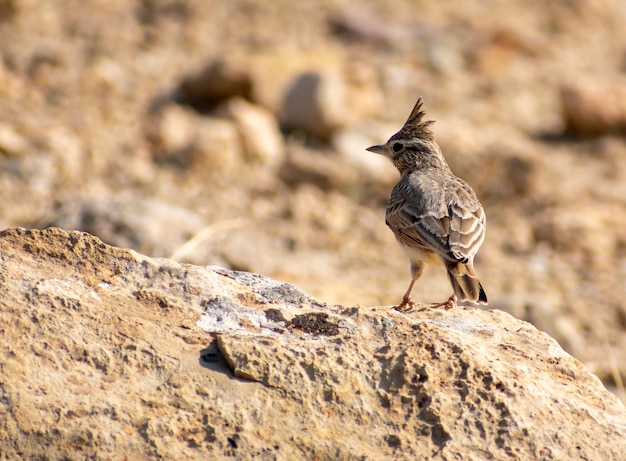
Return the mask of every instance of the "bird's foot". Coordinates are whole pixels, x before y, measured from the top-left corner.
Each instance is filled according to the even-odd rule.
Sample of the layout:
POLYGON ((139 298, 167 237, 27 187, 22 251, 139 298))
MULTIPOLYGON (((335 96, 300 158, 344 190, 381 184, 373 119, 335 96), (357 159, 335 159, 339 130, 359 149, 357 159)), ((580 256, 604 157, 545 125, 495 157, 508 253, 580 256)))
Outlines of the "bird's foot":
POLYGON ((401 312, 408 312, 412 311, 416 308, 417 304, 409 297, 411 296, 405 296, 402 301, 399 305, 393 307, 394 310, 401 312))
POLYGON ((447 310, 456 307, 457 297, 454 293, 449 298, 449 299, 443 302, 431 304, 429 307, 434 308, 442 307, 447 310))

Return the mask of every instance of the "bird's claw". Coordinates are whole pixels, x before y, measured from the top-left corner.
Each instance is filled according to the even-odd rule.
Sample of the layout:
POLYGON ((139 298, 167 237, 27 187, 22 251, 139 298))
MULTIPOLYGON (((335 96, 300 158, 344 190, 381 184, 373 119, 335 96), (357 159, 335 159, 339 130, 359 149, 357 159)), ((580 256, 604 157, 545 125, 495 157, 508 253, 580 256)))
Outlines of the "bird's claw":
POLYGON ((457 296, 454 294, 452 294, 449 299, 443 302, 435 303, 425 305, 421 303, 416 303, 409 297, 405 297, 399 305, 393 307, 394 310, 401 312, 407 313, 416 310, 418 306, 422 308, 421 310, 432 308, 439 308, 441 307, 447 310, 451 309, 457 306, 457 296))
POLYGON ((410 301, 411 302, 402 302, 402 303, 398 305, 393 307, 394 310, 401 312, 409 312, 415 309, 415 305, 416 306, 414 302, 410 301))
POLYGON ((458 297, 454 294, 452 294, 449 299, 443 302, 430 304, 432 305, 429 306, 435 308, 442 307, 446 310, 452 309, 453 308, 457 306, 456 302, 458 297))
POLYGON ((410 312, 414 310, 415 310, 418 305, 421 305, 421 303, 416 303, 412 301, 410 297, 405 297, 402 301, 398 306, 394 306, 393 309, 400 312, 410 312))

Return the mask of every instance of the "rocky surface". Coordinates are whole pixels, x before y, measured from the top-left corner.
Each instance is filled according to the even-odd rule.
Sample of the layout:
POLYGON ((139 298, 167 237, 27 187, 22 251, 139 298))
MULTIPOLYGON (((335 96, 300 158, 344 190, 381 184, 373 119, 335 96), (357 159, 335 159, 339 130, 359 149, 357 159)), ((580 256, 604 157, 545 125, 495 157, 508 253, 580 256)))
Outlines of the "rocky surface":
MULTIPOLYGON (((626 402, 626 179, 625 10, 622 0, 530 2, 522 0, 463 1, 281 0, 140 0, 0 0, 0 117, 0 228, 54 226, 91 232, 114 246, 130 247, 146 255, 253 272, 293 283, 317 298, 345 305, 389 305, 397 303, 408 282, 408 262, 384 223, 384 206, 398 174, 392 166, 364 149, 384 141, 401 126, 419 95, 423 96, 436 137, 453 171, 474 187, 487 213, 487 236, 475 266, 493 305, 546 331, 626 402)), ((441 301, 450 294, 446 273, 429 267, 414 290, 421 301, 441 301)))
POLYGON ((0 456, 4 459, 317 459, 321 460, 458 459, 618 460, 626 457, 626 408, 577 360, 570 356, 549 336, 499 310, 481 310, 472 308, 432 309, 404 314, 382 307, 328 305, 310 297, 292 285, 252 273, 178 263, 165 259, 152 259, 129 250, 108 246, 89 234, 51 228, 43 231, 10 229, 0 233, 0 456))

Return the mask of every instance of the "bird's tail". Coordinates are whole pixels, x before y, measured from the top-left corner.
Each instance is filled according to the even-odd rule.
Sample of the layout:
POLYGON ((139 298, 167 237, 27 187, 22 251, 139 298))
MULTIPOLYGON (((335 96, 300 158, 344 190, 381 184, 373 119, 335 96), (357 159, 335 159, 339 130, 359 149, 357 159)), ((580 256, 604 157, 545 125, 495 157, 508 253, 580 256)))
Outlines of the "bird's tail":
POLYGON ((480 304, 488 304, 487 296, 482 286, 476 276, 472 263, 465 264, 457 262, 446 262, 447 273, 458 301, 468 301, 480 304))

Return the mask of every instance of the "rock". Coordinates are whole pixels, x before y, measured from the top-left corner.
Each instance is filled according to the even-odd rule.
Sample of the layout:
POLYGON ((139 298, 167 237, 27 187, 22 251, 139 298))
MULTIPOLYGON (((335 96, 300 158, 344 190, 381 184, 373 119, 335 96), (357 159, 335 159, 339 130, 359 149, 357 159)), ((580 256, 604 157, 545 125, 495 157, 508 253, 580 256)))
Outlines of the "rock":
POLYGON ((378 114, 384 101, 377 72, 359 60, 348 59, 343 50, 335 48, 316 47, 307 51, 287 49, 275 49, 264 51, 232 53, 221 61, 209 64, 203 71, 185 78, 175 95, 178 102, 190 105, 204 114, 233 99, 249 101, 267 110, 278 117, 281 125, 289 130, 299 131, 326 140, 337 129, 355 122, 363 122, 378 114))
POLYGON ((586 80, 582 79, 563 84, 561 88, 562 115, 566 131, 577 136, 595 136, 614 133, 626 134, 626 78, 610 80, 594 78, 586 80))
POLYGON ((239 130, 233 121, 215 117, 202 117, 198 120, 195 140, 189 151, 190 164, 209 174, 237 172, 244 158, 244 148, 239 130))
POLYGON ((89 234, 51 228, 43 231, 10 229, 0 233, 0 331, 2 335, 0 379, 2 422, 0 426, 0 446, 6 459, 60 458, 205 459, 503 459, 622 459, 626 454, 626 409, 581 363, 564 352, 553 339, 502 311, 467 308, 433 309, 404 314, 386 308, 327 306, 290 285, 251 273, 151 259, 132 251, 108 246, 89 234))
POLYGON ((243 156, 243 148, 240 134, 233 121, 221 118, 204 116, 195 111, 176 104, 169 104, 162 107, 149 119, 147 132, 147 136, 151 143, 154 157, 161 162, 169 162, 184 166, 201 168, 209 174, 230 171, 241 163, 243 156))
POLYGON ((215 114, 220 117, 205 116, 190 108, 175 104, 166 104, 155 110, 148 123, 147 137, 151 142, 155 158, 161 161, 168 161, 203 168, 208 172, 219 172, 230 171, 246 160, 275 167, 284 161, 285 151, 284 141, 276 119, 273 114, 259 106, 250 103, 240 98, 234 98, 219 106, 215 114))
POLYGON ((197 120, 199 117, 195 111, 176 104, 170 104, 160 108, 158 114, 156 114, 150 127, 150 135, 151 139, 155 145, 155 150, 157 158, 164 159, 178 154, 183 151, 187 150, 195 141, 197 130, 197 120))
POLYGON ((276 167, 284 161, 285 155, 285 144, 277 121, 273 114, 259 106, 250 103, 240 98, 234 98, 225 103, 218 111, 231 119, 239 131, 245 151, 246 158, 250 161, 276 167))
POLYGON ((335 75, 341 74, 346 62, 344 51, 336 48, 316 47, 305 51, 301 49, 297 50, 290 47, 284 48, 280 47, 240 55, 236 54, 229 56, 230 66, 246 68, 251 74, 253 91, 250 100, 268 109, 280 117, 285 101, 285 96, 296 80, 305 73, 319 72, 322 68, 335 75))
POLYGON ((298 75, 293 81, 285 96, 284 103, 280 119, 283 127, 288 130, 302 131, 315 137, 327 140, 335 130, 344 125, 348 116, 346 112, 346 84, 337 70, 327 69, 329 70, 311 70, 298 75))

